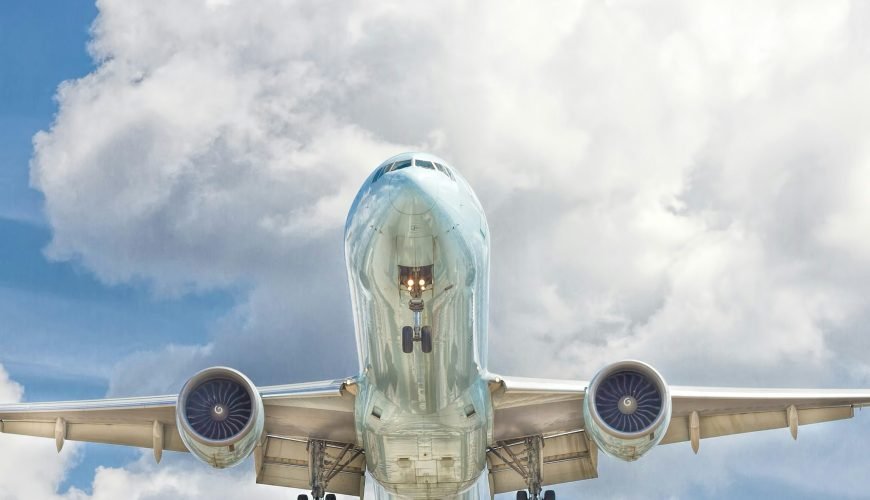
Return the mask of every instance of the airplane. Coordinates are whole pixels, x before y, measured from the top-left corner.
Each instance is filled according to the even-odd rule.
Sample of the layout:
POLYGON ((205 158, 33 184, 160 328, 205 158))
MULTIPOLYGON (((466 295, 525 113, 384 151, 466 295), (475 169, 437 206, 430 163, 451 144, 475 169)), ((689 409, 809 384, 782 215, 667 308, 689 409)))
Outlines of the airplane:
POLYGON ((345 226, 345 247, 360 372, 350 378, 257 388, 243 373, 228 367, 211 367, 194 374, 176 395, 46 403, 0 404, 0 432, 54 438, 59 453, 66 439, 150 448, 158 463, 164 451, 189 452, 214 469, 233 467, 252 455, 257 483, 311 490, 313 499, 334 500, 336 494, 364 497, 366 477, 371 477, 377 498, 472 500, 514 490, 518 500, 556 500, 548 485, 596 478, 599 452, 626 461, 638 460, 659 444, 687 442, 697 454, 701 439, 785 427, 797 438, 798 426, 853 417, 854 409, 870 405, 870 389, 753 389, 670 386, 656 369, 640 360, 619 360, 602 367, 590 381, 523 378, 491 373, 487 368, 490 233, 482 207, 466 179, 447 162, 429 153, 404 153, 385 160, 368 176, 352 203, 345 226))

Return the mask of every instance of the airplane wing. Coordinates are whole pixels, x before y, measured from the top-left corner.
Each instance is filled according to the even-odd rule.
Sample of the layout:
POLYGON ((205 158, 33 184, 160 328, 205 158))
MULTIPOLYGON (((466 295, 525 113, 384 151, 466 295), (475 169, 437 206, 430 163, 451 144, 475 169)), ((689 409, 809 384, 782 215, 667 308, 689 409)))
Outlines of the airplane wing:
MULTIPOLYGON (((526 459, 528 436, 540 435, 543 439, 542 456, 543 484, 548 485, 597 477, 597 446, 584 421, 583 407, 589 382, 493 376, 489 381, 494 409, 494 442, 487 454, 494 493, 523 489, 526 482, 514 465, 526 459)), ((697 454, 701 439, 778 428, 789 428, 796 439, 798 426, 849 418, 854 415, 854 409, 870 405, 870 390, 790 389, 752 389, 669 386, 672 413, 660 445, 689 441, 697 454)))
MULTIPOLYGON (((308 443, 310 439, 321 440, 327 447, 327 456, 334 457, 345 449, 341 460, 347 463, 328 485, 332 492, 359 496, 365 465, 364 457, 356 444, 356 430, 354 422, 354 396, 348 387, 353 381, 334 380, 318 382, 262 387, 257 389, 263 401, 264 415, 264 435, 253 451, 258 483, 306 489, 310 488, 308 443)), ((176 424, 176 395, 46 403, 0 404, 0 432, 50 438, 54 438, 59 452, 66 440, 122 445, 153 449, 155 459, 159 462, 164 450, 188 452, 176 424)))

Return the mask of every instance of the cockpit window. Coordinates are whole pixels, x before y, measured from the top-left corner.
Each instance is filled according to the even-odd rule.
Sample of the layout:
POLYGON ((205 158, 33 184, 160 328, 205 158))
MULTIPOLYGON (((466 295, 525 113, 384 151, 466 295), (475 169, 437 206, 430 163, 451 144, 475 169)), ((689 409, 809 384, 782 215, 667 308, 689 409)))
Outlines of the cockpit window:
POLYGON ((438 171, 449 177, 451 180, 455 181, 455 177, 448 166, 428 160, 414 159, 407 159, 383 165, 377 170, 372 179, 372 184, 378 181, 384 174, 410 167, 413 165, 419 167, 438 171))
POLYGON ((381 176, 390 169, 392 163, 390 163, 385 165, 378 169, 373 178, 372 183, 372 184, 378 181, 381 176))
POLYGON ((405 160, 396 162, 389 171, 394 171, 406 168, 411 166, 412 164, 412 160, 408 159, 410 160, 405 160))
POLYGON ((434 163, 435 167, 440 171, 449 177, 450 179, 455 181, 455 179, 452 173, 449 168, 445 166, 438 163, 434 163))

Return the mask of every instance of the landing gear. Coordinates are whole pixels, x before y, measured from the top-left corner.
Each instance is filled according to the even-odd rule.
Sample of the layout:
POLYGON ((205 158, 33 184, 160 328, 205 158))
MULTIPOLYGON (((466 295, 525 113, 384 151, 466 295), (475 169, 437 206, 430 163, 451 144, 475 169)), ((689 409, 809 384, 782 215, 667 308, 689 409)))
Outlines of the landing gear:
POLYGON ((422 325, 422 314, 424 310, 424 293, 432 294, 434 290, 433 285, 433 264, 422 266, 399 266, 399 290, 408 292, 409 300, 408 307, 412 314, 413 322, 412 326, 404 326, 402 330, 402 348, 404 353, 413 353, 413 342, 421 342, 421 352, 426 353, 431 353, 433 348, 432 335, 432 326, 422 325))
POLYGON ((402 330, 402 349, 404 353, 409 354, 413 352, 414 348, 414 342, 421 342, 421 351, 424 353, 431 353, 433 349, 433 343, 432 330, 431 326, 423 326, 417 328, 410 326, 404 326, 402 330))
POLYGON ((431 326, 422 326, 422 312, 424 309, 424 303, 422 298, 412 298, 409 303, 409 308, 413 314, 414 326, 404 326, 402 330, 402 349, 404 353, 413 353, 413 343, 418 341, 421 342, 421 349, 423 353, 431 353, 433 348, 432 330, 431 326))
MULTIPOLYGON (((312 488, 311 495, 314 500, 336 500, 335 494, 325 494, 326 489, 331 480, 355 460, 364 450, 349 443, 339 447, 335 443, 329 444, 325 441, 312 439, 308 441, 310 483, 312 488), (340 450, 338 457, 332 457, 327 454, 327 447, 340 450)), ((308 495, 298 495, 297 500, 308 500, 308 495)))
POLYGON ((430 326, 423 326, 421 329, 421 349, 423 353, 432 353, 432 334, 430 326))
MULTIPOLYGON (((516 492, 516 500, 530 500, 529 494, 526 490, 516 492)), ((546 490, 543 495, 543 500, 556 500, 556 496, 554 490, 546 490)))
POLYGON ((402 330, 402 348, 404 353, 413 353, 414 334, 413 327, 409 326, 405 326, 402 330))
POLYGON ((543 479, 542 475, 543 461, 542 449, 544 445, 543 437, 539 435, 527 437, 519 441, 508 443, 502 441, 498 442, 496 447, 492 447, 488 450, 495 455, 523 478, 528 486, 528 491, 517 491, 516 500, 556 500, 555 491, 549 490, 542 493, 542 487, 543 479), (512 447, 516 447, 522 445, 522 450, 518 453, 513 451, 512 447))

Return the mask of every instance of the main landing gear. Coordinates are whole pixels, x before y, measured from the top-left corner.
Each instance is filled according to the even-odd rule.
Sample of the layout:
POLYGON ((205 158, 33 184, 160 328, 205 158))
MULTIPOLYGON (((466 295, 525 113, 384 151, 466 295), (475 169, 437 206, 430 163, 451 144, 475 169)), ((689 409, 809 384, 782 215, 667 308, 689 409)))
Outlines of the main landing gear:
POLYGON ((543 460, 542 449, 544 445, 542 436, 538 435, 525 438, 521 441, 510 443, 498 442, 496 447, 492 447, 488 450, 495 455, 516 472, 524 479, 528 487, 528 491, 517 491, 516 500, 556 500, 555 492, 551 490, 542 491, 543 475, 542 477, 543 460), (518 453, 513 451, 512 447, 520 445, 524 448, 518 453))
POLYGON ((535 500, 535 498, 541 498, 544 500, 556 500, 555 492, 552 490, 546 490, 543 495, 543 497, 530 497, 527 491, 518 491, 516 496, 517 500, 535 500))
MULTIPOLYGON (((311 496, 314 500, 336 500, 336 495, 324 493, 329 482, 355 460, 364 451, 348 443, 340 448, 339 454, 334 457, 327 454, 327 448, 331 446, 335 449, 339 448, 334 444, 330 445, 326 441, 313 439, 308 441, 310 483, 312 487, 311 496)), ((299 494, 296 500, 309 500, 309 496, 305 494, 299 494)))

